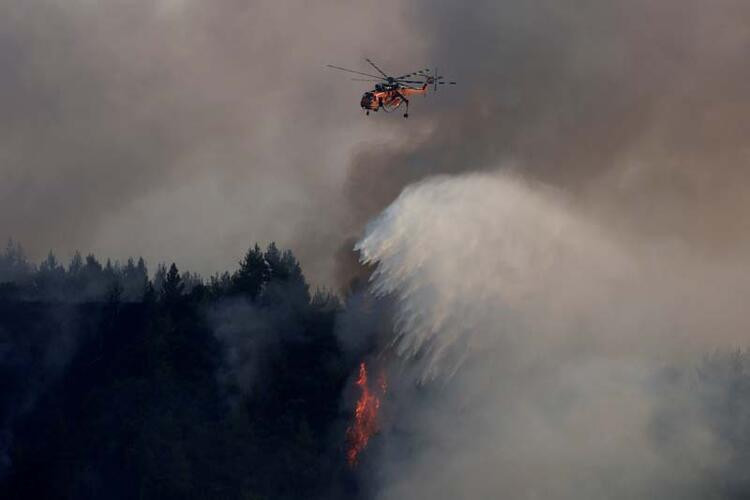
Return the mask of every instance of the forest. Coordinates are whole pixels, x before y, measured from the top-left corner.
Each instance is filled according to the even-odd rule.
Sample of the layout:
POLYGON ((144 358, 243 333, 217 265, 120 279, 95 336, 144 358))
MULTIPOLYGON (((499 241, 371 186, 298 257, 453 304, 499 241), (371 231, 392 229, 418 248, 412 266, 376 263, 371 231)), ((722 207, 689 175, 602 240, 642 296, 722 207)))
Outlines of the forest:
MULTIPOLYGON (((319 290, 312 293, 295 254, 272 243, 265 248, 253 245, 233 270, 206 279, 172 265, 158 265, 152 274, 143 259, 101 263, 95 256, 77 254, 64 266, 52 253, 38 265, 28 261, 20 245, 11 241, 0 255, 0 499, 262 499, 367 498, 373 495, 364 477, 372 469, 352 467, 346 460, 346 430, 352 419, 354 379, 361 359, 374 346, 352 345, 337 332, 342 322, 361 328, 372 319, 347 317, 347 309, 362 307, 355 290, 340 295, 319 290)), ((685 412, 664 411, 655 418, 649 432, 660 450, 675 449, 686 414, 697 412, 722 443, 722 468, 710 472, 706 488, 715 498, 745 498, 750 488, 750 358, 746 351, 708 353, 696 365, 666 368, 653 386, 659 399, 675 402, 687 390, 691 395, 685 412)))
POLYGON ((132 499, 207 498, 236 499, 333 498, 358 496, 355 472, 345 463, 344 437, 352 406, 341 398, 358 361, 343 353, 333 329, 343 305, 333 293, 311 292, 295 256, 272 243, 264 250, 252 246, 234 271, 205 279, 161 264, 151 276, 143 259, 130 259, 124 264, 98 261, 95 256, 77 254, 64 266, 51 254, 37 266, 28 262, 20 245, 11 241, 0 256, 0 498, 132 499))

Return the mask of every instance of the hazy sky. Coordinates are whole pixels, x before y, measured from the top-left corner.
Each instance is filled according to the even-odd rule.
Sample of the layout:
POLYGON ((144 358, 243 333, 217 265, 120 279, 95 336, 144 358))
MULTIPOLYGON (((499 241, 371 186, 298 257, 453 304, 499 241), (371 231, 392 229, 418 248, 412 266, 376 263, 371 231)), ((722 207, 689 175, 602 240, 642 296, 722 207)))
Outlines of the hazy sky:
POLYGON ((234 265, 251 242, 275 240, 296 250, 315 282, 326 282, 346 219, 342 186, 351 152, 364 141, 389 141, 395 116, 366 120, 357 105, 366 85, 323 67, 328 63, 363 69, 365 55, 398 73, 423 65, 424 44, 403 20, 399 3, 389 0, 368 6, 342 1, 315 2, 163 0, 159 1, 11 0, 0 7, 0 131, 0 236, 20 240, 35 259, 52 249, 66 257, 76 248, 115 258, 141 253, 153 264, 167 258, 206 274, 234 265))
POLYGON ((146 0, 7 0, 0 8, 0 234, 20 240, 35 259, 52 248, 65 257, 76 248, 115 258, 142 253, 152 265, 167 258, 205 274, 233 266, 251 242, 275 240, 294 249, 314 283, 332 283, 340 248, 409 183, 430 174, 513 167, 597 206, 593 213, 627 232, 659 234, 712 251, 743 252, 748 248, 746 137, 750 107, 747 94, 750 3, 736 0, 523 2, 476 0, 345 2, 146 0), (366 85, 324 67, 328 63, 364 69, 367 55, 395 74, 436 64, 460 85, 415 103, 408 121, 397 115, 364 117, 357 104, 366 85))

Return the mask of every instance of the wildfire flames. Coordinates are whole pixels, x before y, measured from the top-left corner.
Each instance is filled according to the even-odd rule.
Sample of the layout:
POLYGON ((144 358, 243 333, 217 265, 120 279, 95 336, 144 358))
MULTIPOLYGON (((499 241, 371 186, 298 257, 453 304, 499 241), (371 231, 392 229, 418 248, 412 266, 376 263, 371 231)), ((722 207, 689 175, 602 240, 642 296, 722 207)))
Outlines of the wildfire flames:
POLYGON ((368 374, 365 362, 360 362, 359 373, 356 384, 360 390, 360 395, 355 408, 354 420, 346 433, 348 445, 346 455, 348 464, 353 467, 357 465, 361 453, 367 446, 370 439, 378 430, 378 411, 380 407, 380 398, 385 394, 387 386, 384 374, 380 375, 375 391, 371 390, 368 383, 368 374))

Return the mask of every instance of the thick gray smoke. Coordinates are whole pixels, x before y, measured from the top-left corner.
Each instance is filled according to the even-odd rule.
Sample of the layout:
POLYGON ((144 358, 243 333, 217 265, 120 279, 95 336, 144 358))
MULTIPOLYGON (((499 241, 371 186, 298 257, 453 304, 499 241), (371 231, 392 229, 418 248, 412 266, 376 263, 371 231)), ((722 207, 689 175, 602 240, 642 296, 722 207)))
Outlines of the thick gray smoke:
POLYGON ((750 15, 750 4, 736 0, 636 1, 626 2, 577 0, 562 4, 553 0, 522 2, 505 0, 466 2, 442 0, 425 2, 411 11, 414 29, 428 41, 429 59, 459 81, 459 86, 447 89, 414 115, 422 122, 398 141, 359 150, 350 170, 347 187, 354 213, 364 222, 379 212, 407 184, 431 174, 495 169, 500 164, 518 166, 524 173, 572 193, 597 209, 591 213, 626 233, 667 235, 711 251, 741 253, 747 251, 750 206, 743 191, 750 180, 745 133, 750 107, 746 96, 750 70, 745 61, 750 38, 745 21, 750 15))
POLYGON ((572 202, 562 192, 508 175, 476 174, 456 177, 438 177, 410 187, 370 225, 358 246, 365 262, 377 265, 371 289, 395 302, 394 374, 389 382, 390 404, 395 409, 382 436, 376 487, 380 498, 709 498, 735 479, 726 475, 732 455, 727 442, 701 402, 705 392, 719 393, 716 387, 702 390, 677 382, 664 391, 663 372, 668 366, 684 364, 716 349, 729 349, 745 344, 750 325, 743 299, 750 291, 747 260, 717 262, 706 258, 700 250, 658 238, 641 238, 637 243, 598 223, 586 205, 572 202))
POLYGON ((372 288, 390 295, 400 307, 394 347, 403 359, 391 380, 389 427, 384 430, 375 489, 382 498, 701 498, 730 496, 747 467, 736 447, 748 410, 739 396, 717 403, 735 382, 664 382, 666 365, 689 366, 707 352, 745 347, 749 323, 742 307, 750 285, 747 254, 750 206, 743 191, 750 180, 743 129, 750 111, 746 97, 747 65, 743 63, 750 40, 743 21, 750 13, 749 4, 735 1, 645 2, 474 2, 470 5, 446 0, 426 3, 413 20, 429 42, 431 57, 461 82, 455 93, 443 92, 415 133, 385 147, 362 148, 352 164, 347 186, 354 212, 364 221, 374 216, 409 184, 436 173, 506 170, 546 186, 496 176, 445 178, 410 187, 370 226, 359 246, 367 262, 379 265, 372 288))
POLYGON ((85 0, 7 0, 0 5, 0 239, 11 237, 22 243, 35 261, 52 249, 66 260, 75 249, 122 259, 128 255, 143 255, 149 263, 172 261, 206 276, 232 266, 252 243, 275 241, 296 251, 315 283, 328 283, 347 213, 341 187, 352 146, 367 137, 384 139, 390 135, 387 121, 364 121, 357 104, 364 84, 349 81, 348 75, 324 68, 327 63, 357 66, 369 55, 396 72, 411 69, 398 61, 419 60, 397 1, 387 0, 370 5, 329 0, 313 3, 267 0, 206 2, 199 0, 119 0, 100 2, 85 0))
POLYGON ((276 241, 295 250, 314 283, 331 284, 337 260, 342 284, 355 272, 343 259, 363 224, 393 200, 406 184, 434 173, 492 169, 500 163, 516 163, 533 176, 570 191, 599 207, 597 214, 629 231, 670 234, 712 250, 747 250, 748 209, 742 186, 748 182, 743 125, 750 112, 745 95, 749 73, 744 63, 750 38, 744 26, 750 7, 739 0, 600 1, 534 2, 442 0, 404 4, 391 0, 368 4, 327 0, 313 4, 266 0, 215 2, 184 0, 90 2, 85 0, 9 0, 0 7, 0 105, 0 238, 12 237, 24 244, 36 261, 51 248, 65 256, 77 248, 111 256, 142 255, 150 262, 173 260, 206 276, 231 265, 253 241, 276 241), (323 67, 327 63, 359 67, 363 56, 372 57, 394 74, 433 65, 460 84, 414 103, 412 118, 363 116, 356 104, 363 85, 323 67))
POLYGON ((691 366, 706 353, 746 346, 749 323, 742 304, 750 286, 748 253, 750 209, 744 190, 750 180, 743 129, 750 113, 746 96, 749 4, 735 1, 595 2, 445 2, 423 2, 413 21, 428 42, 431 57, 462 84, 431 103, 420 125, 398 142, 361 149, 352 164, 346 189, 360 221, 374 217, 408 185, 437 173, 507 170, 545 186, 494 175, 445 178, 407 187, 395 203, 372 223, 358 246, 368 263, 378 265, 372 289, 391 296, 399 309, 394 347, 402 361, 392 369, 390 396, 374 488, 381 498, 726 498, 745 477, 741 432, 749 410, 742 397, 719 397, 744 384, 728 376, 707 382, 665 377, 668 366, 691 366))

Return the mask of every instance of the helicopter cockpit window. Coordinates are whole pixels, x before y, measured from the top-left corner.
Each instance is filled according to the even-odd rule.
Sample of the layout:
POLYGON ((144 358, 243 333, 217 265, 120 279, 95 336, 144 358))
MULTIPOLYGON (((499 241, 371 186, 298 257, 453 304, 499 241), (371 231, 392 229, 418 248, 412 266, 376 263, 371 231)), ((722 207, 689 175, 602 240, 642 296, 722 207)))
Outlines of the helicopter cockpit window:
POLYGON ((370 108, 371 105, 374 100, 374 95, 370 92, 366 92, 362 97, 361 102, 361 106, 365 108, 370 108))

